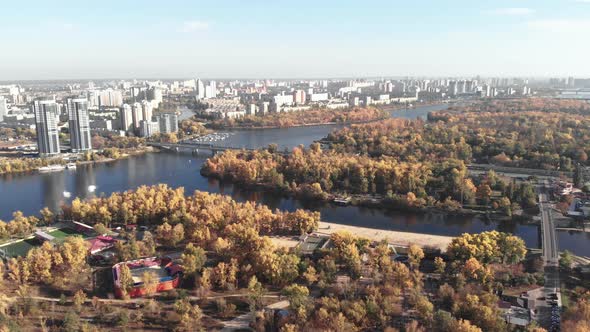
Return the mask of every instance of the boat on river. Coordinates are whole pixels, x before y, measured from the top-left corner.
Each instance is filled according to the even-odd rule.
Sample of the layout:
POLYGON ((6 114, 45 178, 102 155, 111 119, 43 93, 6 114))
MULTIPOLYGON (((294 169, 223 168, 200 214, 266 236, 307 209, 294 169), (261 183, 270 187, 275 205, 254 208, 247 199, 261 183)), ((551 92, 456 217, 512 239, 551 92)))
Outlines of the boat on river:
POLYGON ((65 168, 65 166, 55 164, 57 165, 51 165, 40 167, 38 169, 39 172, 44 173, 54 172, 63 171, 65 168))

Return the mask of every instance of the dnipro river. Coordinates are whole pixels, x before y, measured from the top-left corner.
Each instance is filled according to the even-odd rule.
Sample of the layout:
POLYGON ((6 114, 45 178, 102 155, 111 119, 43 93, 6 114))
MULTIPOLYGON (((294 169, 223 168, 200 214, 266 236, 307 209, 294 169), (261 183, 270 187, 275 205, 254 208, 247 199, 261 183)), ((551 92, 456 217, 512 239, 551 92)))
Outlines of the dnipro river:
MULTIPOLYGON (((0 177, 0 220, 10 220, 13 211, 20 210, 26 215, 36 214, 45 206, 55 210, 62 204, 67 203, 72 199, 64 197, 64 192, 70 192, 72 197, 86 198, 136 188, 142 185, 167 184, 172 187, 184 186, 186 194, 197 190, 227 194, 239 201, 254 200, 267 205, 271 208, 292 211, 300 207, 321 212, 322 219, 330 222, 382 229, 455 236, 468 232, 472 233, 495 229, 514 233, 523 238, 529 247, 540 247, 540 226, 508 222, 492 222, 479 217, 451 216, 439 213, 410 213, 350 206, 343 207, 330 204, 304 203, 298 200, 265 193, 248 191, 201 176, 198 171, 208 155, 196 156, 186 153, 161 152, 141 155, 109 163, 78 166, 76 170, 42 174, 36 173, 4 175, 0 177), (97 186, 94 193, 88 191, 89 186, 97 186)), ((272 143, 278 144, 281 149, 300 145, 309 146, 313 141, 321 138, 342 125, 325 125, 279 129, 233 131, 228 138, 215 144, 253 148, 264 147, 272 143)), ((590 256, 590 234, 578 232, 560 232, 558 236, 560 250, 568 249, 580 255, 590 256)), ((416 107, 408 110, 391 111, 392 116, 408 118, 425 117, 428 112, 445 109, 447 104, 416 107)))

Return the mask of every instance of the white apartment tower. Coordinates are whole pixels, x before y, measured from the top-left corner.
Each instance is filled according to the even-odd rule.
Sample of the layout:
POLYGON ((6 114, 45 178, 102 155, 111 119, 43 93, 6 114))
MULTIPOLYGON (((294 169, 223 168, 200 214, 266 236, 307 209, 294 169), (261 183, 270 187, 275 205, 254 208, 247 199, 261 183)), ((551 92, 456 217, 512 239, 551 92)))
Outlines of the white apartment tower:
POLYGON ((124 104, 120 109, 120 114, 121 126, 122 130, 127 131, 125 132, 133 131, 134 126, 133 117, 133 111, 131 106, 127 104, 124 104))
POLYGON ((58 122, 59 114, 58 104, 53 100, 34 101, 34 108, 36 128, 38 148, 40 156, 48 156, 55 155, 60 153, 59 136, 58 122))
POLYGON ((88 101, 84 98, 67 99, 67 106, 69 121, 70 139, 72 152, 76 153, 91 150, 91 138, 88 108, 88 101))
POLYGON ((0 122, 2 122, 4 121, 4 117, 7 113, 7 103, 5 98, 1 96, 0 97, 0 122))

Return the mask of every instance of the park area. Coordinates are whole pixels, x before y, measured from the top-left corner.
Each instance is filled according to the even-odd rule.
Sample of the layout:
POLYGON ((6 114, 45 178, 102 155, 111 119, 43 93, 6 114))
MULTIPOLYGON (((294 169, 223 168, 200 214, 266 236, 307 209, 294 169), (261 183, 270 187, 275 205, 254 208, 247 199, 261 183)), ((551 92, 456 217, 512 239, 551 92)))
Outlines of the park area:
MULTIPOLYGON (((7 258, 27 256, 26 255, 29 251, 34 248, 42 245, 43 241, 36 236, 34 236, 27 238, 9 242, 5 244, 0 245, 0 256, 7 258)), ((45 233, 53 237, 51 242, 56 243, 60 243, 70 236, 80 236, 86 239, 92 236, 88 233, 81 232, 66 226, 67 227, 53 228, 45 233)))

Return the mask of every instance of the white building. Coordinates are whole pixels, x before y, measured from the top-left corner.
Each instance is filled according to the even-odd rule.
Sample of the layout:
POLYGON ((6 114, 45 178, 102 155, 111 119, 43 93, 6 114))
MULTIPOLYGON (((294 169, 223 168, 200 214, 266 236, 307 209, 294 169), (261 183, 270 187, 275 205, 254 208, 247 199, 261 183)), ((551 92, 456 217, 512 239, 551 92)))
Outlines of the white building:
POLYGON ((3 122, 4 120, 4 116, 7 115, 7 102, 5 98, 1 96, 0 97, 0 122, 3 122))
POLYGON ((196 84, 196 98, 197 100, 201 100, 205 98, 205 87, 203 82, 199 79, 197 79, 196 84))
POLYGON ((145 120, 150 121, 152 120, 153 112, 152 104, 149 102, 145 100, 143 100, 141 104, 142 112, 142 119, 145 120))
POLYGON ((69 123, 70 141, 72 152, 76 153, 85 151, 92 150, 88 106, 88 101, 84 98, 67 99, 67 107, 69 123))
POLYGON ((259 115, 259 116, 267 114, 269 111, 269 107, 270 103, 268 102, 260 102, 258 108, 257 115, 259 115))
POLYGON ((154 135, 159 133, 159 129, 160 127, 159 122, 149 121, 143 120, 140 122, 139 133, 141 137, 150 137, 154 135))
POLYGON ((281 108, 283 106, 289 106, 293 105, 293 103, 294 99, 292 95, 277 95, 273 97, 273 101, 275 105, 276 104, 278 108, 281 108))
POLYGON ((110 107, 118 107, 122 105, 123 103, 123 99, 121 91, 110 89, 106 89, 108 90, 101 91, 99 94, 99 105, 103 107, 105 106, 110 107))
POLYGON ((255 115, 256 113, 256 105, 252 103, 247 105, 246 112, 247 115, 255 115))
POLYGON ((298 105, 302 105, 306 103, 306 94, 304 90, 295 90, 293 93, 293 102, 298 105))
POLYGON ((214 81, 210 81, 208 85, 206 86, 205 91, 205 98, 216 98, 217 96, 217 91, 216 82, 214 81))
POLYGON ((133 111, 131 106, 127 104, 124 104, 120 109, 121 130, 126 131, 126 132, 133 131, 134 127, 133 116, 133 111))
POLYGON ((178 116, 174 113, 161 113, 156 116, 158 124, 159 124, 159 132, 163 134, 165 134, 174 133, 178 131, 178 116))
POLYGON ((133 128, 138 129, 142 120, 147 120, 143 118, 143 113, 142 106, 141 104, 136 102, 132 106, 132 116, 133 128))
POLYGON ((58 154, 60 153, 59 136, 58 122, 59 114, 58 106, 54 100, 45 100, 41 101, 34 101, 34 107, 37 139, 39 154, 42 156, 48 156, 58 154))
POLYGON ((312 94, 309 96, 310 102, 317 102, 330 100, 329 99, 328 93, 314 93, 316 94, 312 94))

